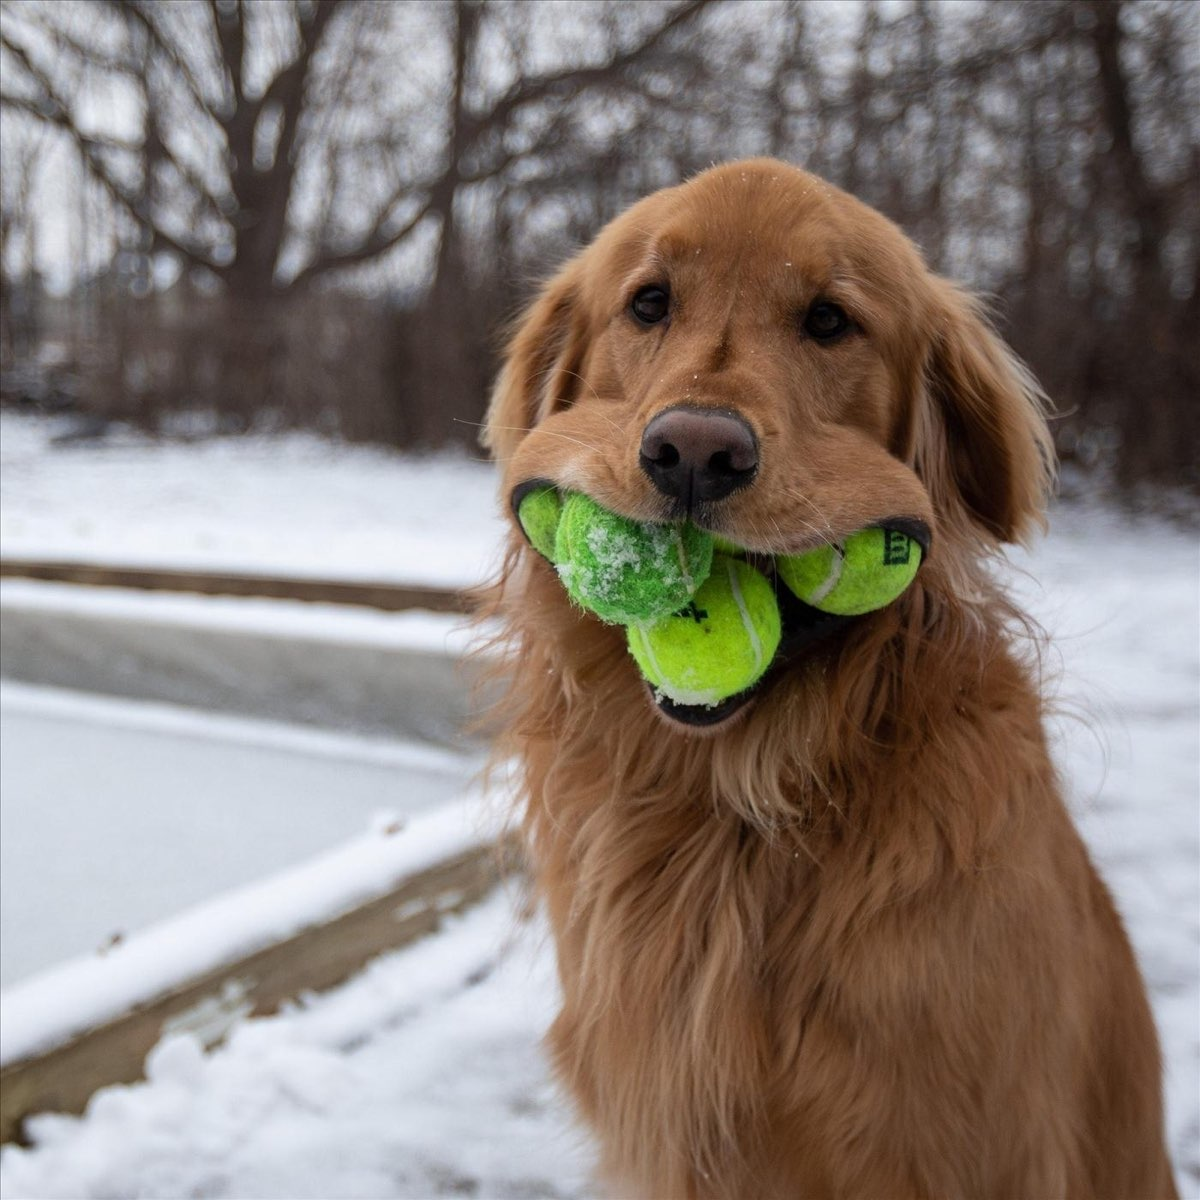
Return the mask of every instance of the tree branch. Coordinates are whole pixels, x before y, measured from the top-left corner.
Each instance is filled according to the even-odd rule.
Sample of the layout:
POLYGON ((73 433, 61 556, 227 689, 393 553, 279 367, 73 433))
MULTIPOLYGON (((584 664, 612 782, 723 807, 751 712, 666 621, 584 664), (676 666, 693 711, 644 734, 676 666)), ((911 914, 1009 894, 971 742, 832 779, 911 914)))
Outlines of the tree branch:
MULTIPOLYGON (((4 32, 0 31, 0 44, 16 58, 42 93, 42 103, 19 97, 2 97, 5 104, 29 112, 43 122, 64 131, 74 142, 86 170, 103 188, 113 202, 135 220, 149 228, 156 241, 176 252, 192 264, 221 275, 224 269, 210 260, 200 247, 189 245, 169 232, 156 220, 142 199, 116 176, 101 154, 106 142, 81 133, 66 102, 46 75, 32 61, 26 50, 12 41, 4 32)), ((119 149, 130 149, 127 144, 115 143, 119 149)), ((141 150, 140 144, 132 149, 141 150)))
POLYGON ((206 96, 191 66, 177 48, 169 42, 144 6, 136 0, 126 0, 122 4, 114 0, 109 0, 109 6, 119 17, 132 21, 146 36, 155 50, 162 55, 185 85, 186 90, 197 110, 206 118, 219 128, 223 128, 210 98, 206 96))
POLYGON ((510 117, 517 109, 546 98, 564 88, 583 89, 607 79, 637 62, 663 41, 668 34, 685 25, 711 4, 713 0, 688 0, 672 12, 668 18, 635 45, 613 55, 607 62, 590 67, 566 68, 540 76, 520 77, 498 102, 485 114, 473 115, 471 132, 473 141, 481 134, 506 125, 510 117))
POLYGON ((406 238, 431 214, 433 207, 432 199, 427 198, 415 213, 401 226, 385 233, 388 215, 395 206, 394 202, 385 205, 372 228, 356 247, 338 252, 324 250, 295 276, 290 285, 297 288, 309 285, 317 277, 336 270, 355 266, 379 256, 396 246, 406 238))

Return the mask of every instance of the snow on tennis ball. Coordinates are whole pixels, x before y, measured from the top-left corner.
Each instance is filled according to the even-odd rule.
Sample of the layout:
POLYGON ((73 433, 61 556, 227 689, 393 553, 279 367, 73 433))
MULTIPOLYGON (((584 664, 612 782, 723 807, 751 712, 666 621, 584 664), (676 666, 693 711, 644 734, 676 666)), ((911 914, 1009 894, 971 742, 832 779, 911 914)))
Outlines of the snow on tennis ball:
POLYGON ((722 554, 715 554, 709 576, 690 603, 680 611, 652 623, 631 624, 627 631, 628 646, 645 679, 659 692, 678 704, 712 706, 756 684, 773 661, 781 639, 781 617, 772 586, 761 573, 745 562, 722 554))
POLYGON ((825 545, 805 554, 779 557, 776 561, 777 572, 792 592, 803 601, 823 612, 847 616, 861 615, 884 607, 898 597, 913 581, 922 558, 922 548, 919 541, 896 529, 871 528, 859 531, 838 544, 825 545))
POLYGON ((608 511, 586 495, 572 492, 563 499, 552 559, 568 592, 577 603, 608 623, 625 625, 659 619, 685 606, 708 576, 712 564, 713 548, 711 535, 688 524, 667 525, 636 522, 608 511))

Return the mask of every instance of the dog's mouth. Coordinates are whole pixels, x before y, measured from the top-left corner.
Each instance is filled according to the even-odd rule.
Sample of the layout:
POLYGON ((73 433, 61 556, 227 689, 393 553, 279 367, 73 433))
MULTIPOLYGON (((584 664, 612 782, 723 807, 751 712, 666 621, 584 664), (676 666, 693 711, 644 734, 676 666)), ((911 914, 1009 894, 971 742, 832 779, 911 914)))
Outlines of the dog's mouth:
MULTIPOLYGON (((661 716, 672 724, 698 731, 713 731, 735 719, 783 677, 848 626, 869 617, 870 612, 846 615, 820 610, 799 597, 781 576, 774 555, 738 548, 737 542, 718 532, 705 519, 709 514, 700 510, 690 515, 697 528, 713 534, 724 553, 743 560, 771 584, 780 620, 780 640, 767 669, 752 685, 712 703, 686 703, 671 697, 664 688, 647 681, 647 694, 661 716)), ((554 531, 559 512, 554 504, 540 516, 532 512, 529 527, 522 521, 522 503, 532 492, 562 492, 557 484, 548 479, 537 478, 525 482, 514 489, 509 499, 513 515, 532 548, 554 565, 554 531)), ((928 552, 931 531, 921 520, 893 516, 876 527, 906 534, 928 552)))
POLYGON ((659 713, 671 722, 695 730, 713 731, 732 720, 774 685, 811 652, 858 618, 827 613, 809 605, 795 595, 778 576, 773 557, 746 553, 746 561, 758 570, 772 583, 781 618, 782 634, 779 646, 769 668, 753 685, 712 705, 678 703, 647 683, 648 692, 659 713))

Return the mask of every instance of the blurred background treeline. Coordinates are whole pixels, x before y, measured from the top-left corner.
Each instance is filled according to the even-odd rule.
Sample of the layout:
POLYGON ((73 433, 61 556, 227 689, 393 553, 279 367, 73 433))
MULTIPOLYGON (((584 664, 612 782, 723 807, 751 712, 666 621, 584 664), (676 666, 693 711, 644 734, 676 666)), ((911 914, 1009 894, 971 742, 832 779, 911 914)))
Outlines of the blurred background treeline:
POLYGON ((552 267, 630 201, 720 159, 770 153, 808 167, 880 208, 910 232, 935 267, 995 297, 999 325, 1055 398, 1058 450, 1086 476, 1134 494, 1146 483, 1197 488, 1200 469, 1200 5, 1187 0, 1058 0, 970 2, 815 0, 442 0, 4 0, 0 22, 0 345, 4 402, 70 411, 80 435, 118 420, 171 437, 292 427, 415 449, 475 440, 504 322, 552 267))

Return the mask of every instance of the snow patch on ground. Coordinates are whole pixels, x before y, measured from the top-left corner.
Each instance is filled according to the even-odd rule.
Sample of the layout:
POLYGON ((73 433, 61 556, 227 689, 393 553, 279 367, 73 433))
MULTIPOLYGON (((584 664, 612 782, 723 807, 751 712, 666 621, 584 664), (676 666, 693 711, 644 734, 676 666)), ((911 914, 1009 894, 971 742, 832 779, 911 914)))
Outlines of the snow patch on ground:
POLYGON ((391 826, 380 827, 329 852, 257 882, 228 891, 175 917, 134 934, 104 954, 73 959, 5 990, 3 995, 4 1019, 0 1031, 0 1065, 19 1061, 217 968, 284 939, 313 924, 327 921, 387 892, 407 876, 490 841, 497 831, 484 818, 477 794, 391 826))
POLYGON ((178 1035, 163 1041, 149 1057, 147 1085, 104 1089, 93 1098, 83 1121, 47 1114, 30 1123, 36 1151, 5 1148, 0 1160, 5 1197, 217 1197, 339 1200, 343 1198, 501 1196, 542 1200, 589 1195, 590 1151, 549 1081, 535 1041, 557 1006, 557 986, 542 927, 515 923, 509 896, 502 892, 451 924, 445 933, 375 961, 353 984, 275 1018, 241 1024, 221 1052, 205 1055, 194 1038, 178 1035))
MULTIPOLYGON (((260 880, 359 835, 381 810, 409 817, 461 796, 481 764, 479 753, 459 754, 419 742, 346 733, 288 723, 214 713, 164 703, 98 696, 5 681, 0 684, 0 981, 4 988, 77 955, 88 954, 234 887, 260 880)), ((7 994, 2 994, 5 1034, 11 1029, 7 994)))
POLYGON ((53 446, 54 422, 9 412, 0 414, 0 555, 173 568, 416 583, 456 588, 486 576, 504 532, 497 501, 494 467, 450 452, 415 458, 379 448, 343 446, 309 435, 218 438, 194 443, 156 442, 130 435, 111 442, 53 446))

